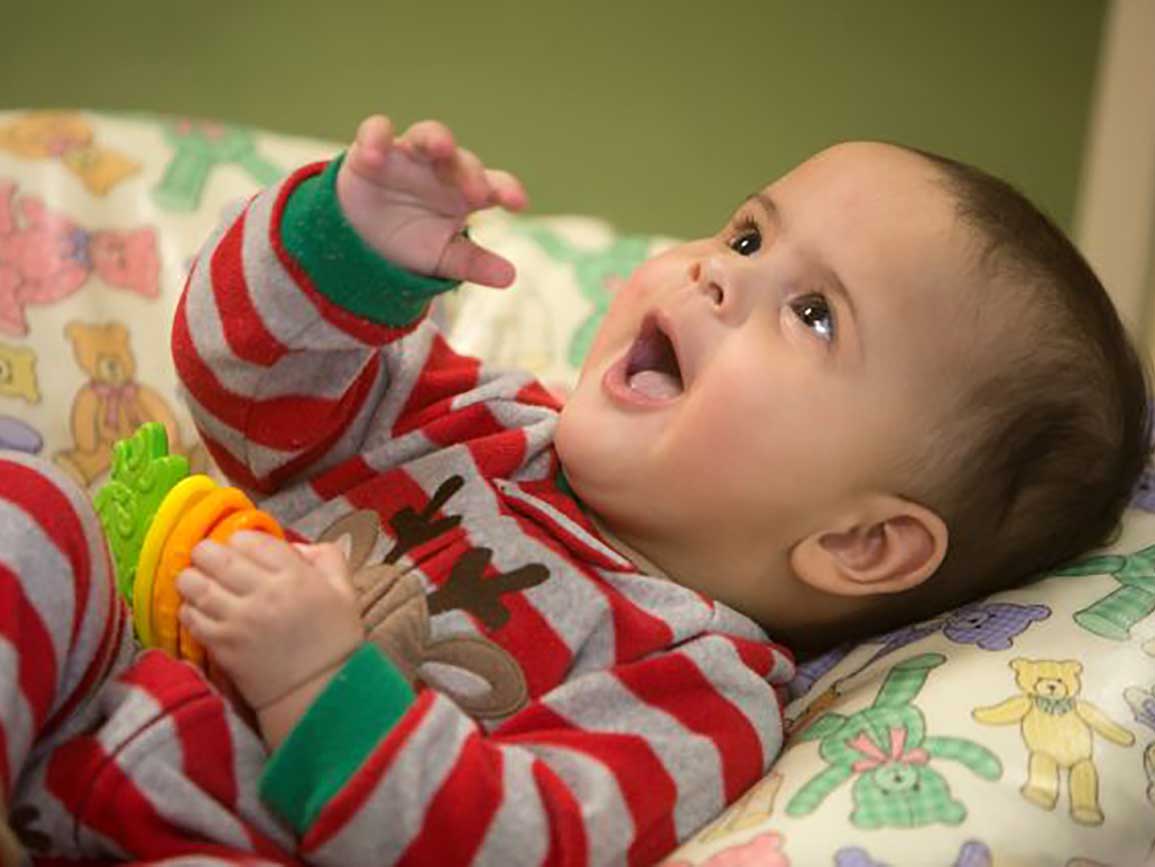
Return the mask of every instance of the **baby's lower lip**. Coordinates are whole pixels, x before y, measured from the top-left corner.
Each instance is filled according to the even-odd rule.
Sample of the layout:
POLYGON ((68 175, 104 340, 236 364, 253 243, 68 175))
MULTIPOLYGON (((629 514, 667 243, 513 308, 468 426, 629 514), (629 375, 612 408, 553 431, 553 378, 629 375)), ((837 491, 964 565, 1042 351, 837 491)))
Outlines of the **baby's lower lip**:
POLYGON ((640 410, 653 410, 663 408, 675 402, 680 396, 658 399, 635 390, 629 386, 626 375, 629 359, 628 351, 607 369, 602 378, 603 389, 615 403, 627 409, 640 410))

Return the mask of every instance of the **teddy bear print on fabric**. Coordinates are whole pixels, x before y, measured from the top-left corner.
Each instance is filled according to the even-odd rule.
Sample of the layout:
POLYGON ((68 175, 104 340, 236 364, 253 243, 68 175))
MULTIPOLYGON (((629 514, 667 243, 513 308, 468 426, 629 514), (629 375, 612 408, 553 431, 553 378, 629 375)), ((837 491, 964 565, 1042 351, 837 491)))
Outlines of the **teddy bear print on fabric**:
MULTIPOLYGON (((131 348, 129 331, 122 323, 94 324, 72 322, 66 328, 66 336, 71 343, 76 362, 89 378, 74 397, 71 414, 71 430, 75 446, 55 454, 54 460, 87 487, 109 468, 115 442, 130 437, 143 422, 154 421, 164 424, 172 453, 188 453, 180 444, 178 425, 166 402, 156 390, 136 380, 136 362, 131 348)), ((190 456, 190 465, 204 463, 196 453, 190 456)))
POLYGON ((93 128, 82 115, 74 112, 43 111, 25 114, 0 127, 0 148, 27 159, 58 159, 79 178, 89 192, 102 197, 119 183, 139 170, 140 164, 113 150, 95 146, 93 128))
POLYGON ((856 778, 851 792, 854 805, 850 820, 860 828, 911 828, 935 823, 960 824, 968 814, 964 805, 953 798, 947 783, 932 761, 948 759, 959 762, 984 779, 997 780, 1002 774, 1002 764, 988 748, 960 738, 927 735, 925 717, 913 702, 926 683, 929 673, 947 660, 942 654, 925 653, 892 666, 871 706, 848 716, 828 711, 797 736, 800 741, 820 740, 819 754, 829 766, 805 784, 790 800, 785 811, 793 817, 813 813, 832 792, 851 778, 856 778))
MULTIPOLYGON (((1125 690, 1124 697, 1131 709, 1136 721, 1150 729, 1155 735, 1155 685, 1148 689, 1143 689, 1136 687, 1131 687, 1125 690)), ((1148 781, 1148 785, 1146 793, 1148 801, 1155 807, 1155 739, 1145 747, 1143 755, 1144 768, 1148 781)))
POLYGON ((31 404, 39 404, 41 397, 35 368, 37 357, 32 349, 0 343, 0 397, 17 398, 31 404))
POLYGON ((1144 472, 1136 486, 1135 492, 1131 501, 1131 506, 1150 512, 1155 512, 1155 474, 1149 466, 1144 472))
POLYGON ((833 707, 839 702, 843 694, 842 682, 838 681, 830 685, 822 692, 806 703, 800 715, 785 718, 784 733, 789 738, 795 738, 805 731, 809 726, 833 707))
POLYGON ((755 836, 748 842, 730 847, 714 854, 705 861, 695 865, 685 861, 665 862, 661 867, 790 867, 790 861, 781 849, 783 842, 782 836, 774 831, 755 836))
MULTIPOLYGON (((1109 865, 1099 861, 1083 857, 1076 857, 1068 860, 1063 867, 1117 867, 1117 865, 1109 865)), ((1153 841, 1146 857, 1141 864, 1134 862, 1137 867, 1152 867, 1155 863, 1155 841, 1153 841)))
POLYGON ((988 725, 1018 724, 1029 755, 1028 780, 1020 790, 1025 799, 1046 810, 1053 810, 1058 800, 1061 771, 1067 770, 1071 816, 1074 821, 1088 825, 1099 825, 1105 820, 1099 801, 1098 773, 1093 758, 1093 737, 1095 733, 1117 745, 1127 747, 1135 742, 1134 734, 1113 721, 1094 705, 1080 698, 1082 665, 1076 660, 1037 660, 1018 658, 1010 662, 1020 693, 992 706, 976 708, 971 714, 977 722, 988 725))
POLYGON ((159 295, 159 263, 155 233, 150 227, 127 232, 109 230, 87 231, 68 218, 48 211, 39 197, 31 195, 16 197, 16 184, 10 180, 0 180, 0 334, 23 336, 29 331, 25 310, 28 305, 45 305, 57 302, 73 294, 94 275, 108 285, 125 289, 150 299, 159 295))
MULTIPOLYGON (((972 840, 964 843, 951 867, 991 867, 993 862, 990 850, 984 843, 972 840)), ((875 861, 862 847, 845 847, 837 851, 835 855, 835 867, 892 867, 888 863, 875 861)))
MULTIPOLYGON (((32 404, 40 403, 41 395, 35 369, 36 355, 32 349, 0 343, 0 397, 32 404)), ((39 453, 43 445, 43 439, 39 432, 21 419, 0 413, 0 450, 12 450, 34 454, 39 453)))
POLYGON ((1074 614, 1075 622, 1088 631, 1103 638, 1118 641, 1129 640, 1133 626, 1155 613, 1155 544, 1127 555, 1106 555, 1092 556, 1077 561, 1065 568, 1051 572, 1052 576, 1081 577, 1096 575, 1111 575, 1122 585, 1102 598, 1074 614))
POLYGON ((37 430, 21 420, 12 416, 0 415, 0 450, 20 451, 30 454, 38 454, 43 446, 43 438, 37 430))
MULTIPOLYGON (((1155 464, 1150 459, 1136 486, 1129 505, 1149 512, 1155 512, 1155 464)), ((1149 410, 1149 423, 1155 432, 1155 405, 1149 410)))
POLYGON ((219 165, 235 164, 245 171, 253 181, 254 189, 271 185, 283 175, 284 171, 257 153, 255 137, 246 129, 206 120, 179 118, 164 126, 165 135, 174 152, 162 178, 153 191, 153 199, 165 210, 184 212, 194 211, 199 207, 204 188, 213 170, 219 165))
MULTIPOLYGON (((860 644, 882 645, 877 652, 855 670, 840 678, 838 684, 844 683, 884 657, 940 631, 953 643, 976 646, 983 650, 999 651, 1011 648, 1015 639, 1034 623, 1048 618, 1052 612, 1047 606, 1037 604, 1025 605, 997 602, 980 602, 966 605, 926 622, 903 627, 866 640, 860 644)), ((799 666, 797 674, 790 686, 791 697, 804 696, 815 683, 859 645, 844 645, 799 666)))

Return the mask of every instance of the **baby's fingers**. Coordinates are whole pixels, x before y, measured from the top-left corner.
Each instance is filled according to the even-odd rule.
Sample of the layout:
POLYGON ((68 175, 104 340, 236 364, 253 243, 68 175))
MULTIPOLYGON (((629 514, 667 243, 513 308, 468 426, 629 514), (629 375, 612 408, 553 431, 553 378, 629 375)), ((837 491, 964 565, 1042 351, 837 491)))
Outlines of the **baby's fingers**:
POLYGON ((441 182, 459 190, 468 208, 474 210, 485 207, 492 203, 492 191, 483 163, 477 155, 464 148, 459 148, 449 157, 435 162, 433 167, 436 175, 441 182))
POLYGON ((236 599, 218 584, 195 568, 190 568, 182 571, 177 578, 177 588, 185 607, 194 609, 209 620, 219 621, 228 619, 235 607, 236 599))
POLYGON ((389 118, 383 115, 375 115, 368 118, 361 123, 347 157, 350 167, 359 173, 364 174, 378 171, 384 167, 389 152, 392 148, 394 132, 392 123, 389 118))
POLYGON ((452 133, 445 124, 434 120, 426 120, 412 125, 398 141, 399 146, 408 151, 429 160, 437 160, 449 158, 454 154, 456 144, 452 133))
MULTIPOLYGON (((260 562, 255 562, 243 552, 232 550, 232 545, 226 546, 211 540, 206 540, 196 544, 191 553, 192 564, 205 575, 218 583, 233 594, 243 596, 251 593, 268 580, 268 570, 260 562)), ((234 535, 234 539, 243 534, 239 533, 234 535)))
POLYGON ((512 263, 500 256, 479 246, 475 243, 462 235, 457 235, 448 244, 437 272, 447 278, 475 283, 496 288, 503 288, 510 285, 515 279, 516 271, 512 263))
POLYGON ((179 621, 186 627, 193 638, 211 649, 217 644, 228 631, 228 627, 219 620, 213 619, 191 604, 187 603, 181 605, 178 614, 179 621))
POLYGON ((487 169, 485 175, 491 190, 490 202, 512 211, 522 210, 528 203, 528 197, 520 179, 507 171, 487 169))
POLYGON ((291 543, 265 533, 248 530, 242 530, 232 534, 227 545, 231 551, 247 557, 252 563, 269 571, 278 572, 286 572, 294 570, 301 564, 302 559, 291 543))

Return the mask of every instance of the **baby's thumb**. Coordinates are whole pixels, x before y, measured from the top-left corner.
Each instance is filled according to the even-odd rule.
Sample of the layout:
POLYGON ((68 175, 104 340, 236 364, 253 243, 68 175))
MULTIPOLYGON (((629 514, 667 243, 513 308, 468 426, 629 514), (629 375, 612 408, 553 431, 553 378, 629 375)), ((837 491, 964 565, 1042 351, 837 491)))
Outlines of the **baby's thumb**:
POLYGON ((451 238, 443 253, 437 269, 438 275, 450 279, 465 281, 496 288, 504 288, 513 283, 516 273, 513 264, 504 258, 481 247, 464 235, 459 234, 451 238))

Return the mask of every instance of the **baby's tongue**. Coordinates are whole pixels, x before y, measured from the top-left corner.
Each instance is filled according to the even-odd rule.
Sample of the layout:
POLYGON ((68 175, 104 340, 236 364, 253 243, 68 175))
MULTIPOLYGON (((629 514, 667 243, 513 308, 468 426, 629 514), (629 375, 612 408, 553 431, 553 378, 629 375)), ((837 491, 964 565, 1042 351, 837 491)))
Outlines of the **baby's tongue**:
POLYGON ((635 373, 629 378, 629 386, 634 390, 649 397, 656 399, 667 399, 675 397, 682 393, 682 385, 678 377, 666 372, 655 370, 643 370, 635 373))

